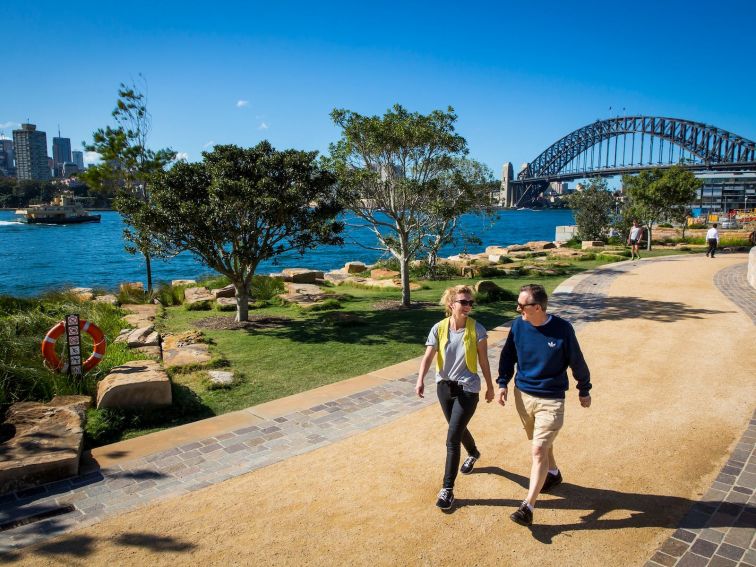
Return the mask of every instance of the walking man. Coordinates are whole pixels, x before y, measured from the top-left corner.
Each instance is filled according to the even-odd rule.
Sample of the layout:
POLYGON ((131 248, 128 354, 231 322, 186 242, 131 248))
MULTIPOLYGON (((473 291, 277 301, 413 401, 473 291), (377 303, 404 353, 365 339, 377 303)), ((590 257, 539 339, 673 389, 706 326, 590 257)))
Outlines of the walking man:
POLYGON ((714 258, 716 249, 717 249, 719 242, 719 234, 717 228, 717 223, 714 223, 710 229, 707 232, 706 238, 708 246, 709 247, 706 253, 707 258, 708 256, 714 258))
POLYGON ((517 363, 514 394, 515 404, 526 433, 531 442, 532 463, 527 497, 509 518, 521 525, 532 525, 534 509, 539 492, 548 492, 563 481, 554 456, 553 443, 563 424, 565 399, 565 392, 569 386, 566 369, 570 368, 577 382, 581 407, 588 408, 591 404, 591 389, 590 374, 571 323, 547 312, 548 297, 542 285, 530 284, 521 287, 516 309, 522 316, 514 320, 501 354, 499 366, 497 402, 504 407, 508 398, 508 385, 514 374, 514 368, 517 363))

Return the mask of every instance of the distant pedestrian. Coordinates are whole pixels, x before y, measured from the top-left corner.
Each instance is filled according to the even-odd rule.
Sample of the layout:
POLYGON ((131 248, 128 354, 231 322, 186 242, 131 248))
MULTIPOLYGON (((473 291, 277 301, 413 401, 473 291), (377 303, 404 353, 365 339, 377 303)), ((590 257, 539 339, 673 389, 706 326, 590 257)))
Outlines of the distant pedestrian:
POLYGON ((717 249, 719 242, 719 234, 717 228, 717 223, 714 223, 711 228, 707 231, 706 237, 708 248, 706 255, 708 257, 714 258, 716 249, 717 249))
POLYGON ((487 333, 485 328, 469 316, 474 304, 472 288, 460 285, 446 289, 440 302, 445 308, 447 317, 433 326, 426 341, 426 350, 420 365, 415 391, 420 398, 424 397, 424 377, 434 357, 436 361, 436 372, 437 396, 448 425, 446 444, 446 461, 442 487, 435 505, 443 510, 449 510, 454 502, 453 490, 461 457, 461 444, 469 454, 459 470, 464 474, 472 473, 475 462, 481 457, 475 441, 468 429, 468 425, 475 412, 479 399, 481 381, 477 372, 479 364, 486 382, 485 400, 490 403, 494 397, 494 391, 487 351, 487 333))
POLYGON ((627 243, 631 248, 631 260, 640 259, 639 250, 639 244, 642 237, 643 229, 639 226, 637 221, 634 220, 628 236, 627 243))
POLYGON ((499 366, 497 402, 505 406, 508 396, 508 385, 514 374, 515 363, 517 367, 514 395, 517 410, 531 444, 532 463, 527 497, 510 517, 515 522, 522 525, 532 525, 534 509, 539 492, 547 492, 562 482, 562 476, 554 457, 553 444, 564 422, 565 391, 569 388, 567 368, 571 369, 578 385, 579 400, 582 407, 587 408, 591 406, 591 388, 590 373, 571 324, 562 318, 547 313, 548 297, 543 287, 536 284, 522 286, 517 302, 517 309, 522 316, 514 320, 502 351, 499 366))

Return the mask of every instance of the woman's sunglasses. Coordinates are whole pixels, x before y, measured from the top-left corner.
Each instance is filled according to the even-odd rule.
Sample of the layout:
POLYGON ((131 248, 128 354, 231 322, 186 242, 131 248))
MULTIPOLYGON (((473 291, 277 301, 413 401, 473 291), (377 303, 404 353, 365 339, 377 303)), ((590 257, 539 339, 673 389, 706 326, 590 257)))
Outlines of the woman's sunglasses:
POLYGON ((463 306, 468 306, 472 307, 474 304, 474 300, 457 300, 455 301, 463 306))

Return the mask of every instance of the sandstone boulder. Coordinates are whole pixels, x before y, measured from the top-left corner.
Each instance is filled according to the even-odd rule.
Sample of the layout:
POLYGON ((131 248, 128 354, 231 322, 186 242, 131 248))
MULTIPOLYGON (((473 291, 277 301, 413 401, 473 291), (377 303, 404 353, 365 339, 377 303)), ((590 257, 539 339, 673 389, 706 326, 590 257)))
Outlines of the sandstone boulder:
POLYGON ((129 292, 144 292, 144 286, 142 282, 129 282, 127 283, 121 283, 119 287, 120 291, 128 293, 129 292))
POLYGON ((130 324, 137 328, 140 328, 150 326, 155 319, 157 314, 158 306, 154 304, 125 304, 120 307, 129 314, 123 318, 130 324))
POLYGON ((236 290, 233 284, 230 284, 222 288, 215 289, 209 290, 215 299, 222 298, 235 298, 236 290))
POLYGON ((192 331, 174 335, 170 335, 163 337, 163 363, 166 368, 171 367, 205 363, 211 361, 208 345, 201 342, 202 338, 201 333, 192 331))
POLYGON ((552 249, 556 248, 556 243, 549 241, 535 241, 526 243, 526 246, 533 250, 545 250, 552 249))
POLYGON ((192 279, 175 279, 177 280, 172 280, 171 285, 173 287, 184 286, 188 286, 193 285, 197 283, 196 280, 192 279))
POLYGON ((234 378, 233 372, 216 370, 212 370, 208 372, 209 378, 211 384, 217 386, 229 386, 233 384, 234 378))
POLYGON ((385 269, 379 268, 370 270, 370 279, 385 279, 394 278, 400 276, 400 272, 392 270, 385 269))
POLYGON ((305 283, 312 284, 316 283, 316 280, 323 280, 324 274, 322 271, 299 268, 287 268, 281 271, 285 281, 296 283, 305 283))
POLYGON ((94 301, 104 303, 115 306, 119 303, 116 296, 112 294, 103 294, 105 295, 98 296, 94 298, 94 301))
POLYGON ((185 295, 184 304, 189 305, 204 302, 210 302, 216 299, 211 292, 205 287, 191 287, 185 289, 184 293, 185 295))
POLYGON ((312 284, 286 282, 286 292, 280 296, 288 301, 299 305, 308 306, 321 301, 327 296, 319 286, 312 284))
POLYGON ((474 289, 477 293, 482 293, 500 292, 504 290, 494 282, 490 280, 481 280, 475 283, 474 289))
POLYGON ((529 251, 531 250, 529 246, 527 245, 512 245, 508 247, 507 248, 507 249, 509 253, 516 252, 524 252, 529 251))
POLYGON ((69 294, 70 293, 76 296, 79 300, 84 301, 90 301, 94 299, 94 293, 92 288, 82 287, 74 287, 69 290, 69 294))
POLYGON ((603 248, 604 246, 604 242, 600 241, 581 241, 581 249, 599 248, 599 247, 603 248))
POLYGON ((366 271, 368 267, 364 263, 356 261, 347 262, 344 267, 344 271, 349 274, 354 273, 360 273, 366 271))
POLYGON ((351 279, 349 275, 340 270, 334 270, 329 272, 324 275, 324 280, 332 283, 336 285, 339 285, 344 282, 351 279))
POLYGON ((150 325, 150 326, 134 329, 127 329, 121 332, 114 342, 126 343, 129 348, 153 347, 160 345, 160 335, 154 330, 154 326, 150 325))
POLYGON ((89 403, 89 398, 81 396, 56 397, 50 404, 27 402, 13 404, 6 413, 6 419, 0 428, 0 438, 3 458, 0 462, 0 494, 31 487, 76 475, 78 471, 83 439, 84 412, 89 403))
POLYGON ((488 246, 485 250, 486 255, 506 255, 509 251, 507 247, 493 246, 488 246))
POLYGON ((151 360, 129 361, 123 365, 114 367, 108 375, 98 383, 97 396, 97 408, 127 408, 165 406, 172 404, 171 385, 168 376, 157 362, 151 360))

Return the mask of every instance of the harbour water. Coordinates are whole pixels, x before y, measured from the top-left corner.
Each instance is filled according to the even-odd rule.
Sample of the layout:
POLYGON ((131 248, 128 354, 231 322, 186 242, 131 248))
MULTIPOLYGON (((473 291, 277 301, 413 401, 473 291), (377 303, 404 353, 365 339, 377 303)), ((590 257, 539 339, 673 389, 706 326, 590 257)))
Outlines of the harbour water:
MULTIPOLYGON (((123 223, 119 214, 112 211, 103 212, 101 223, 70 225, 27 225, 16 221, 13 211, 0 211, 0 294, 28 297, 50 290, 71 287, 90 287, 113 290, 122 282, 146 281, 143 257, 131 255, 124 250, 123 223)), ((466 215, 460 221, 461 230, 477 235, 483 245, 468 247, 467 252, 479 252, 489 245, 507 245, 537 240, 553 240, 556 226, 574 224, 571 210, 501 210, 494 221, 477 215, 466 215)), ((375 236, 365 228, 348 226, 343 247, 323 246, 308 252, 302 257, 295 253, 284 254, 277 262, 267 261, 258 266, 258 274, 272 273, 287 267, 301 267, 328 270, 342 267, 346 261, 374 262, 381 257, 380 252, 363 247, 375 245, 375 236)), ((174 279, 195 278, 214 273, 190 253, 183 253, 166 261, 153 261, 153 281, 154 285, 174 279)), ((442 248, 442 256, 454 255, 463 249, 463 243, 442 248)))

